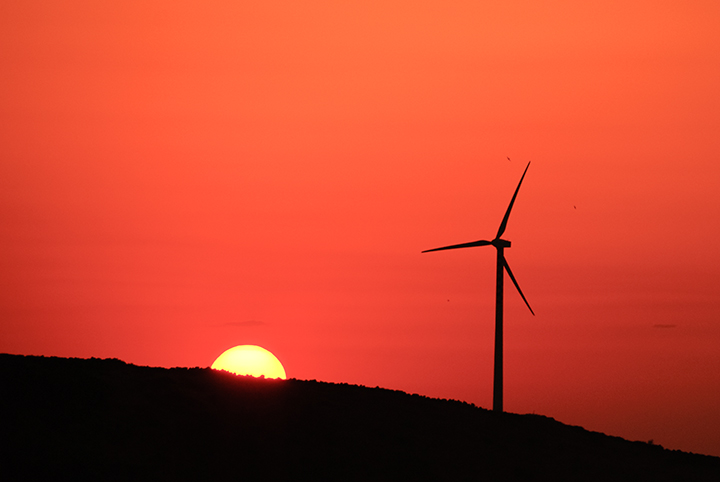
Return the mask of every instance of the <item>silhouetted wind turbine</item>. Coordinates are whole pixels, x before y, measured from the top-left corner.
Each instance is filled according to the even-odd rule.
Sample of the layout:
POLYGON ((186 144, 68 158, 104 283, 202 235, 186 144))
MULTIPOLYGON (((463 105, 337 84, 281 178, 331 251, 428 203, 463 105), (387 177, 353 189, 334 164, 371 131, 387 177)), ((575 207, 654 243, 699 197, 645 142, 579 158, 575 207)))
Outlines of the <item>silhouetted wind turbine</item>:
POLYGON ((493 411, 503 412, 503 285, 504 271, 506 271, 530 311, 534 315, 533 311, 518 284, 504 256, 504 249, 511 246, 511 242, 500 238, 505 232, 510 214, 517 195, 530 163, 528 163, 503 218, 496 236, 492 241, 483 240, 453 245, 422 251, 422 253, 445 250, 491 245, 495 247, 497 251, 496 284, 495 348, 494 361, 493 409, 493 411))

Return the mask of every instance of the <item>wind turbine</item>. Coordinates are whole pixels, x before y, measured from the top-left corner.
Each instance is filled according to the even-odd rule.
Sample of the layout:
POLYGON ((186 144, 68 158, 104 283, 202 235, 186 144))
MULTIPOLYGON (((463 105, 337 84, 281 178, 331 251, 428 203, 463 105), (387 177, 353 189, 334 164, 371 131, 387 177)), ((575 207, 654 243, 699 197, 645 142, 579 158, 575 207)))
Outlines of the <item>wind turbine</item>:
POLYGON ((518 284, 504 256, 504 249, 511 247, 511 242, 500 238, 506 230, 508 220, 517 195, 530 163, 528 163, 503 218, 495 238, 491 241, 483 240, 453 245, 422 251, 422 253, 445 250, 491 245, 495 247, 497 251, 496 282, 496 301, 495 334, 494 373, 493 396, 493 411, 502 412, 503 408, 503 287, 504 271, 506 271, 530 311, 534 315, 533 311, 518 284))

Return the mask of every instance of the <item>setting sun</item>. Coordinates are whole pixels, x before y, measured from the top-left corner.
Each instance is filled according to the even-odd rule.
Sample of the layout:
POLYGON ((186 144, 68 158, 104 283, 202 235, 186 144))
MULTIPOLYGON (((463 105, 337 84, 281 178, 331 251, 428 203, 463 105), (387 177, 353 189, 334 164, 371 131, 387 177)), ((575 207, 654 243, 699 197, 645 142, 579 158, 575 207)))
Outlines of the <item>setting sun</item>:
POLYGON ((240 375, 250 375, 255 377, 276 378, 286 379, 286 374, 283 366, 277 358, 269 351, 261 347, 253 345, 240 345, 229 349, 222 353, 212 364, 211 368, 218 370, 223 370, 240 375))

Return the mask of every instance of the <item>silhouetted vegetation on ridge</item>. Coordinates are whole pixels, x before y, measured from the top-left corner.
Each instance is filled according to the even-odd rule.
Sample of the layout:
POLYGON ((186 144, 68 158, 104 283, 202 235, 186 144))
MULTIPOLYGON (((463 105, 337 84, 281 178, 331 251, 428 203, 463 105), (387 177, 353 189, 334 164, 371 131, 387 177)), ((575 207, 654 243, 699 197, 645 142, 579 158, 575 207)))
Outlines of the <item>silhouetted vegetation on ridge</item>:
POLYGON ((625 440, 563 424, 543 416, 496 413, 462 402, 434 399, 391 390, 313 381, 253 379, 207 369, 137 367, 115 359, 71 359, 0 354, 0 409, 3 417, 0 480, 295 480, 308 477, 314 480, 673 480, 720 480, 720 458, 667 450, 657 445, 625 440))

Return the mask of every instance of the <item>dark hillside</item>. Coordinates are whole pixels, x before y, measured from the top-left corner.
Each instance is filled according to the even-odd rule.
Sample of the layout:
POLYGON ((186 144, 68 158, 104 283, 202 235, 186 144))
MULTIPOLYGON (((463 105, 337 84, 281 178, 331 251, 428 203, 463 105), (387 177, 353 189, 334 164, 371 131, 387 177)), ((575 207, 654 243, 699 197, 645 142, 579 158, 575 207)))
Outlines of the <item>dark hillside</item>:
POLYGON ((549 418, 532 415, 498 414, 457 401, 437 400, 390 390, 298 380, 261 380, 203 369, 168 369, 133 366, 118 360, 47 358, 0 354, 0 395, 1 431, 0 480, 299 480, 587 480, 720 481, 720 458, 666 450, 659 446, 612 437, 563 424, 549 418))

